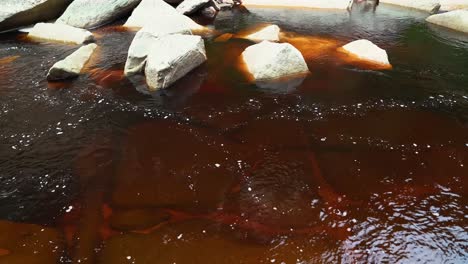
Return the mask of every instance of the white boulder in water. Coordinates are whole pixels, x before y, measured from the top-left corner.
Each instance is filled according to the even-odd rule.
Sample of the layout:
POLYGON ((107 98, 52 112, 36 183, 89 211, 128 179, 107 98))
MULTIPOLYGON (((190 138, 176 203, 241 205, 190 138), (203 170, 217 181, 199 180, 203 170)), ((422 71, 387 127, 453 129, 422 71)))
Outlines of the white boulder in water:
POLYGON ((300 7, 322 9, 347 9, 350 2, 350 0, 243 0, 242 3, 243 5, 248 7, 251 6, 267 6, 288 7, 300 7))
POLYGON ((384 66, 391 66, 391 65, 388 59, 388 56, 385 50, 379 47, 370 41, 365 39, 360 39, 347 44, 342 47, 343 50, 348 53, 355 56, 360 59, 366 61, 384 66))
POLYGON ((245 36, 245 38, 250 40, 259 42, 264 40, 276 42, 279 41, 280 28, 276 25, 269 25, 271 26, 267 26, 256 32, 245 36))
POLYGON ((98 48, 96 44, 92 43, 81 47, 63 60, 59 61, 60 62, 55 63, 49 71, 47 76, 47 80, 51 81, 62 80, 79 76, 84 66, 91 56, 96 48, 98 48))
POLYGON ((458 31, 468 33, 468 10, 454 10, 456 11, 451 11, 446 13, 438 14, 429 16, 426 20, 427 22, 458 31))
POLYGON ((57 23, 65 24, 81 28, 94 28, 111 22, 122 17, 133 10, 141 0, 115 0, 107 1, 85 0, 74 0, 68 7, 64 13, 60 16, 56 22, 57 23))
POLYGON ((145 69, 146 81, 151 92, 159 89, 163 89, 168 87, 207 60, 205 48, 203 39, 199 36, 182 35, 177 34, 175 35, 167 35, 158 39, 151 47, 147 60, 145 69))
POLYGON ((127 57, 124 73, 128 76, 142 72, 151 46, 162 36, 173 34, 184 34, 191 35, 192 33, 188 26, 181 21, 170 16, 157 23, 148 25, 139 30, 135 36, 130 46, 127 57))
POLYGON ((461 9, 467 9, 468 7, 468 0, 441 0, 440 3, 441 6, 440 10, 443 11, 451 11, 461 9))
POLYGON ((383 3, 395 5, 409 8, 423 11, 431 13, 435 13, 439 11, 441 4, 440 6, 439 0, 380 0, 381 3, 383 3))
POLYGON ((124 25, 125 27, 136 28, 141 28, 147 25, 160 23, 160 22, 168 17, 173 17, 178 19, 184 23, 192 30, 203 30, 206 28, 198 24, 188 17, 181 14, 173 7, 162 0, 142 0, 140 4, 135 8, 133 12, 124 25))
POLYGON ((48 23, 38 23, 29 31, 28 37, 41 39, 51 41, 63 42, 79 44, 92 41, 94 40, 93 34, 86 30, 62 24, 48 23))
POLYGON ((11 30, 30 25, 39 22, 47 21, 59 17, 60 15, 71 1, 72 0, 0 0, 0 32, 11 30))
POLYGON ((211 1, 209 0, 185 0, 177 6, 176 10, 185 15, 189 15, 194 13, 204 6, 208 4, 211 1))
POLYGON ((242 54, 242 58, 246 66, 249 73, 251 74, 255 81, 268 81, 291 77, 296 77, 299 75, 306 75, 309 71, 307 65, 300 51, 288 43, 273 43, 268 41, 264 41, 260 43, 253 45, 245 49, 245 50, 242 54))

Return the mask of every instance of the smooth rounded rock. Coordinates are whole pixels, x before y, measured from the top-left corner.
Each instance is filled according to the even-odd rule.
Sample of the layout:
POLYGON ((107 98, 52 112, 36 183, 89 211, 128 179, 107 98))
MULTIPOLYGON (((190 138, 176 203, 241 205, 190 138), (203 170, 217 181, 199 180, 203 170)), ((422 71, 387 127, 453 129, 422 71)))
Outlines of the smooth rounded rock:
POLYGON ((266 81, 290 77, 297 77, 298 75, 307 74, 309 71, 306 63, 301 53, 294 47, 290 44, 286 43, 274 43, 267 41, 262 42, 248 47, 242 54, 242 58, 246 65, 248 71, 253 77, 255 81, 266 81))
POLYGON ((188 17, 181 14, 173 7, 165 2, 161 0, 142 0, 140 4, 135 8, 133 12, 124 25, 125 27, 134 28, 141 28, 147 25, 151 25, 159 23, 164 19, 170 16, 176 17, 188 26, 191 30, 202 30, 206 28, 198 24, 188 17))
POLYGON ((441 0, 440 3, 441 6, 440 10, 443 11, 451 11, 461 9, 467 9, 468 7, 468 0, 441 0))
POLYGON ((60 62, 55 63, 49 71, 46 79, 50 81, 61 80, 76 77, 80 74, 83 68, 86 63, 90 58, 97 46, 97 45, 93 43, 82 47, 77 50, 63 60, 59 61, 60 62))
POLYGON ((185 0, 177 6, 176 10, 185 15, 189 15, 194 13, 204 6, 208 4, 211 1, 209 0, 185 0))
POLYGON ((56 22, 57 23, 65 24, 81 28, 94 28, 111 22, 122 17, 124 15, 131 12, 141 0, 110 0, 106 1, 86 0, 74 0, 68 7, 64 13, 60 16, 56 22))
POLYGON ((47 21, 58 17, 72 0, 27 0, 29 1, 21 0, 2 0, 0 3, 0 32, 5 31, 12 30, 39 22, 47 21))
POLYGON ((245 38, 253 41, 260 42, 266 40, 274 42, 278 42, 279 40, 280 28, 276 25, 269 25, 253 33, 246 36, 245 37, 245 38))
POLYGON ((74 27, 68 25, 49 23, 38 23, 29 31, 28 37, 42 39, 42 40, 80 44, 94 40, 93 34, 86 30, 74 27))
POLYGON ((430 23, 434 24, 454 30, 466 33, 468 33, 468 10, 454 10, 456 11, 452 11, 445 13, 433 15, 427 18, 426 21, 430 23))
POLYGON ((342 47, 343 50, 348 53, 357 57, 362 60, 377 64, 386 65, 390 66, 390 63, 386 51, 380 48, 369 40, 361 39, 362 40, 357 40, 347 44, 342 47))

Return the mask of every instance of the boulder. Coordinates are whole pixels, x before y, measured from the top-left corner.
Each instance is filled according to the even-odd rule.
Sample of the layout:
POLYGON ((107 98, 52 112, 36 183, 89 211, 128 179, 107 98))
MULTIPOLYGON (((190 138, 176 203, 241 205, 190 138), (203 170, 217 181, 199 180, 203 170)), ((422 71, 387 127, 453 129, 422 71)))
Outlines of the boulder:
POLYGON ((263 41, 262 43, 256 44, 245 49, 245 50, 242 54, 242 58, 246 65, 248 71, 252 76, 255 81, 267 81, 292 77, 296 77, 299 75, 303 75, 309 72, 307 65, 301 53, 289 43, 274 43, 267 41, 263 41))
POLYGON ((97 45, 93 43, 81 47, 63 60, 59 61, 60 62, 55 63, 49 71, 47 76, 47 80, 52 81, 58 80, 62 80, 79 76, 84 66, 89 59, 97 47, 97 45))
POLYGON ((383 3, 395 5, 410 8, 427 12, 432 13, 437 13, 440 8, 439 0, 416 0, 418 1, 410 0, 380 0, 381 3, 383 3))
POLYGON ((256 32, 248 35, 243 38, 245 38, 253 41, 260 42, 265 40, 274 42, 278 42, 279 41, 279 37, 280 29, 277 25, 269 25, 271 26, 267 26, 256 32))
POLYGON ((192 35, 191 31, 184 20, 179 20, 180 16, 168 16, 167 19, 162 19, 159 23, 155 23, 147 26, 138 31, 131 44, 128 53, 124 73, 128 76, 141 72, 143 70, 146 60, 150 48, 159 37, 172 34, 185 34, 192 35))
POLYGON ((0 17, 0 32, 11 30, 39 22, 46 21, 57 18, 72 0, 30 0, 26 1, 10 0, 1 0, 0 17))
POLYGON ((120 18, 134 9, 141 0, 116 0, 106 1, 84 0, 74 0, 68 7, 64 13, 58 19, 56 23, 66 24, 72 26, 82 28, 94 28, 108 23, 120 18))
POLYGON ((208 4, 211 1, 209 0, 185 0, 177 6, 176 10, 185 15, 189 15, 194 13, 204 6, 208 4))
POLYGON ((141 28, 148 24, 156 24, 170 16, 174 17, 178 16, 180 20, 184 22, 190 29, 195 30, 203 30, 204 27, 196 23, 188 17, 181 14, 177 11, 172 6, 161 0, 142 0, 140 4, 135 8, 133 12, 124 25, 125 27, 136 28, 141 28))
POLYGON ((438 14, 429 16, 426 20, 427 22, 448 28, 458 31, 466 33, 468 33, 468 10, 454 10, 456 11, 451 11, 446 13, 438 14))
POLYGON ((47 23, 38 23, 32 28, 28 34, 28 37, 41 39, 51 41, 63 42, 79 44, 92 41, 94 40, 93 34, 86 30, 66 25, 61 24, 47 23))
POLYGON ((370 41, 365 39, 360 39, 347 44, 342 47, 343 51, 357 57, 358 59, 370 62, 371 63, 387 66, 391 66, 388 59, 388 56, 385 50, 380 48, 376 45, 370 41))
POLYGON ((192 36, 176 34, 177 35, 168 35, 159 39, 152 45, 148 56, 145 70, 146 80, 150 90, 155 91, 153 90, 163 89, 168 87, 207 60, 203 38, 196 36, 192 36))
POLYGON ((345 0, 325 0, 327 1, 321 0, 243 0, 242 3, 245 6, 266 6, 289 7, 301 7, 319 9, 340 9, 344 10, 348 8, 349 1, 345 0))
POLYGON ((468 7, 468 0, 441 0, 440 3, 441 7, 440 8, 441 11, 451 11, 459 9, 467 9, 468 7))

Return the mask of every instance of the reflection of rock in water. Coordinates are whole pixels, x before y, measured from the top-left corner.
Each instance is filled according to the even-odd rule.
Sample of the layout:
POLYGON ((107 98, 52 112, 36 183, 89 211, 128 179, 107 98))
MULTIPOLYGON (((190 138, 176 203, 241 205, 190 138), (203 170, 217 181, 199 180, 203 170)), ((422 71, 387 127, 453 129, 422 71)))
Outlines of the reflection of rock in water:
POLYGON ((159 90, 153 92, 149 91, 145 80, 145 76, 141 75, 137 75, 127 76, 128 79, 138 92, 160 99, 164 103, 168 103, 172 105, 178 105, 182 104, 193 95, 198 92, 207 75, 206 74, 206 69, 203 67, 199 67, 182 78, 168 88, 159 90))
POLYGON ((290 93, 295 91, 297 87, 301 85, 305 78, 305 76, 300 76, 302 77, 290 78, 282 80, 261 81, 257 81, 256 84, 259 87, 273 93, 279 93, 281 94, 286 93, 290 93))

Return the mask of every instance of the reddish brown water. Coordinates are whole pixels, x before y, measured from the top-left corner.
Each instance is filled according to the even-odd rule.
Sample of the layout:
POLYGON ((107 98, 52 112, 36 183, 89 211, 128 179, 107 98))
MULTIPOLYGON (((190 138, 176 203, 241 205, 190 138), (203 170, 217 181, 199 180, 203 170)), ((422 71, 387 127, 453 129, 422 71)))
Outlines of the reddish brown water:
POLYGON ((349 13, 272 9, 252 9, 250 14, 238 11, 221 13, 211 26, 221 33, 233 33, 234 37, 216 40, 217 34, 205 40, 209 61, 167 90, 148 95, 139 93, 134 85, 121 75, 128 47, 134 34, 112 26, 96 30, 100 49, 89 65, 86 74, 71 82, 47 83, 44 76, 53 63, 73 51, 77 47, 26 41, 21 34, 1 35, 0 40, 0 224, 0 263, 359 263, 468 263, 468 202, 467 198, 468 154, 468 42, 465 36, 429 26, 423 21, 426 15, 381 5, 375 12, 358 8, 349 13), (276 23, 286 32, 282 38, 299 48, 306 58, 311 72, 302 82, 259 88, 249 82, 238 67, 240 52, 252 43, 234 36, 261 23, 276 23), (393 70, 378 70, 342 57, 335 48, 357 38, 368 38, 388 51, 393 70))

